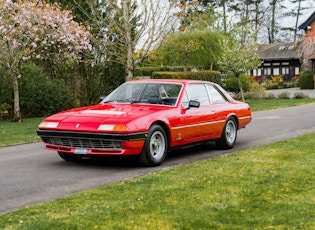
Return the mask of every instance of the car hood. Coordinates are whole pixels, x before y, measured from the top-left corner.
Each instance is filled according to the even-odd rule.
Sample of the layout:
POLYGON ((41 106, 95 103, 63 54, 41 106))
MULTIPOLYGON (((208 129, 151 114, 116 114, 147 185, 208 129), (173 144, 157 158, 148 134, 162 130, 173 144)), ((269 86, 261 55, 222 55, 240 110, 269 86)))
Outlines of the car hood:
POLYGON ((117 124, 126 125, 133 120, 142 118, 147 115, 163 110, 170 109, 166 106, 153 105, 125 104, 100 104, 98 105, 90 106, 73 109, 58 113, 47 118, 45 121, 60 122, 56 129, 63 130, 88 131, 96 131, 100 124, 117 124))

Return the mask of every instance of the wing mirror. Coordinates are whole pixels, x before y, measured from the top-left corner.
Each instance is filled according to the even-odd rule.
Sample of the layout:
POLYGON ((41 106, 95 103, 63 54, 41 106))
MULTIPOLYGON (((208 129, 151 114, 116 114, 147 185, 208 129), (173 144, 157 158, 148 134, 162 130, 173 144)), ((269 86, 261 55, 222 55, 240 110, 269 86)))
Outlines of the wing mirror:
POLYGON ((189 103, 189 107, 188 108, 192 107, 199 108, 200 106, 200 102, 195 100, 190 100, 189 103))

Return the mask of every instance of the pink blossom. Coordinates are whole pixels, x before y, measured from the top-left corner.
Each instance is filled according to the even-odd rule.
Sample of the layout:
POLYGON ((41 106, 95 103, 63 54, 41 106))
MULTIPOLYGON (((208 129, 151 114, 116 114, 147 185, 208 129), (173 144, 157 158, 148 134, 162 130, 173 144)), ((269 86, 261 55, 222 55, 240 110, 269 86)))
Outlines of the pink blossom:
POLYGON ((37 44, 33 42, 32 44, 31 42, 31 46, 34 48, 38 47, 37 46, 37 44))

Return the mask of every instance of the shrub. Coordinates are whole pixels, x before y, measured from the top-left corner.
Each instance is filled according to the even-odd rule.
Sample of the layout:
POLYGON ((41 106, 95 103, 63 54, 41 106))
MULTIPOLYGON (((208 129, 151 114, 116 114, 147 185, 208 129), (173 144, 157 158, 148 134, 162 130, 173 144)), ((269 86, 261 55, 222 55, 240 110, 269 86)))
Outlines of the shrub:
POLYGON ((276 99, 277 98, 273 93, 269 93, 264 95, 264 99, 276 99))
POLYGON ((314 87, 314 81, 313 77, 314 73, 310 71, 304 71, 306 72, 301 72, 301 74, 299 78, 299 85, 301 89, 313 89, 314 87))
POLYGON ((205 71, 185 72, 154 72, 152 76, 152 78, 157 79, 183 79, 202 80, 214 82, 220 84, 221 82, 221 73, 217 71, 213 71, 207 70, 209 71, 205 71))
POLYGON ((298 99, 310 98, 308 97, 310 96, 302 92, 298 92, 294 93, 294 94, 293 98, 298 99))
POLYGON ((263 85, 258 83, 259 82, 253 81, 252 81, 250 85, 250 92, 256 95, 254 96, 258 98, 258 99, 262 99, 264 97, 265 93, 265 87, 263 85))
POLYGON ((267 80, 263 83, 266 89, 281 89, 285 87, 284 85, 283 78, 281 75, 279 76, 274 76, 269 80, 267 80))
POLYGON ((195 67, 177 66, 163 66, 159 67, 140 67, 136 68, 134 72, 134 76, 140 77, 143 76, 148 76, 152 77, 153 73, 156 72, 176 72, 197 71, 201 71, 204 69, 201 67, 195 67))
POLYGON ((25 117, 32 117, 45 116, 73 107, 73 104, 70 95, 70 93, 64 82, 61 80, 48 78, 48 77, 44 75, 42 70, 40 67, 33 65, 24 65, 21 70, 21 74, 22 76, 19 80, 20 104, 22 115, 25 117))
MULTIPOLYGON (((228 77, 225 82, 224 84, 224 88, 228 91, 236 93, 239 93, 240 91, 239 83, 238 82, 238 78, 236 77, 228 77)), ((240 76, 243 89, 244 92, 246 92, 250 91, 250 87, 252 82, 251 77, 247 75, 242 75, 240 76)))
POLYGON ((280 99, 290 99, 290 92, 283 92, 277 95, 279 96, 276 96, 280 99))

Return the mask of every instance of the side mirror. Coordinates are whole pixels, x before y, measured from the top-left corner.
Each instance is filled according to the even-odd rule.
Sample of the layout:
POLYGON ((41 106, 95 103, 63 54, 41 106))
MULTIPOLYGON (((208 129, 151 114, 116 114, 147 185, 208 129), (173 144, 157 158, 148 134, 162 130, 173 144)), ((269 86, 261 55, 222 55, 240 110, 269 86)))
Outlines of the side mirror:
POLYGON ((195 100, 190 100, 189 103, 189 108, 192 107, 199 108, 200 106, 200 102, 195 100))

